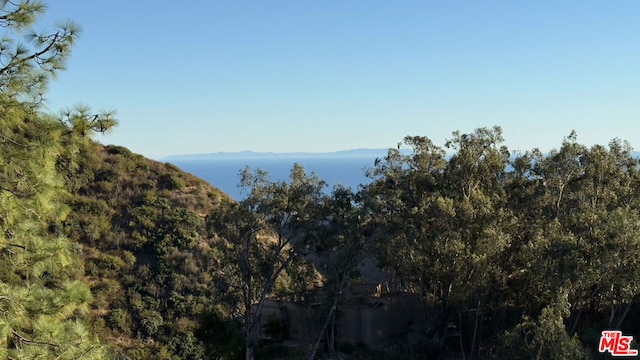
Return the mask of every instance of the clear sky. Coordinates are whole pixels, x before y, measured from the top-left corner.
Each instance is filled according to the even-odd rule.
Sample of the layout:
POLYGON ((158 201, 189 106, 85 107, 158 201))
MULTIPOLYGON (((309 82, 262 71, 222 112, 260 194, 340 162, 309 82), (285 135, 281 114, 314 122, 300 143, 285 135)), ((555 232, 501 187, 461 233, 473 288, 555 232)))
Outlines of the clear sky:
POLYGON ((51 112, 83 102, 96 110, 115 109, 121 125, 101 142, 122 145, 152 158, 180 154, 246 150, 284 152, 294 151, 319 152, 359 148, 393 148, 405 135, 426 135, 441 146, 454 130, 469 132, 481 126, 502 125, 507 146, 515 150, 559 147, 563 137, 575 129, 582 144, 605 144, 614 137, 624 138, 640 149, 640 1, 513 1, 402 1, 298 0, 222 1, 50 0, 49 11, 40 24, 50 28, 56 20, 72 19, 82 26, 83 32, 66 70, 50 88, 49 105, 51 112))

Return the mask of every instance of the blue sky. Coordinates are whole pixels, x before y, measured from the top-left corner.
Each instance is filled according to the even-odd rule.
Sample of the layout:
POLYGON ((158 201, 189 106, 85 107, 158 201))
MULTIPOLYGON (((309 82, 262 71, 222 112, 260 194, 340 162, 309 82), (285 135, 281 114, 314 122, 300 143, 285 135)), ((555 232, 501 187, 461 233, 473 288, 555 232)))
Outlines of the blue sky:
POLYGON ((54 0, 38 27, 51 27, 56 20, 73 19, 84 30, 67 68, 51 86, 48 99, 51 112, 83 102, 96 110, 116 109, 120 127, 99 141, 122 145, 152 158, 181 154, 226 151, 322 152, 356 148, 394 147, 405 135, 424 135, 442 145, 455 129, 466 133, 483 126, 502 125, 507 146, 514 150, 557 147, 573 128, 578 132, 578 140, 585 144, 605 144, 616 136, 640 148, 640 2, 636 1, 400 1, 193 1, 54 0))

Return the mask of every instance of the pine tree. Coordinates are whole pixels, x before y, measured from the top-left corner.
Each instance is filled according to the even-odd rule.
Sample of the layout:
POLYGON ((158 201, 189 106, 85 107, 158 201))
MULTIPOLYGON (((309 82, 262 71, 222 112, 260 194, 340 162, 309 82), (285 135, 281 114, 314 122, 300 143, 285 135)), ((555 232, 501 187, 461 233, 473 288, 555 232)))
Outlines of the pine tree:
POLYGON ((66 194, 60 167, 73 165, 74 150, 82 137, 78 135, 78 129, 106 129, 114 122, 106 116, 88 116, 86 111, 77 111, 57 120, 40 112, 41 104, 48 82, 63 67, 77 34, 77 27, 69 22, 53 33, 39 34, 33 30, 34 21, 47 8, 41 2, 24 0, 19 3, 5 0, 0 2, 0 26, 6 31, 0 42, 0 172, 0 358, 19 359, 100 359, 105 357, 105 349, 90 334, 83 321, 88 312, 92 296, 88 286, 80 280, 84 272, 78 250, 62 234, 60 223, 70 211, 64 203, 66 194))

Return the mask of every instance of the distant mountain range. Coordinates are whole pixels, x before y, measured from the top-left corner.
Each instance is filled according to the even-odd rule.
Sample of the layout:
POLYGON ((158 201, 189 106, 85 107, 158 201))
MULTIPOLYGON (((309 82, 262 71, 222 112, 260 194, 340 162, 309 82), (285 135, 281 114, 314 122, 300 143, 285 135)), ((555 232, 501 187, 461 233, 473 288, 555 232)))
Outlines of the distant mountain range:
POLYGON ((372 158, 383 157, 387 155, 388 149, 354 149, 341 151, 320 153, 302 152, 281 153, 267 152, 255 152, 251 151, 231 152, 223 152, 200 154, 172 155, 161 160, 165 161, 183 161, 222 160, 266 159, 307 159, 320 158, 324 159, 329 158, 372 158))

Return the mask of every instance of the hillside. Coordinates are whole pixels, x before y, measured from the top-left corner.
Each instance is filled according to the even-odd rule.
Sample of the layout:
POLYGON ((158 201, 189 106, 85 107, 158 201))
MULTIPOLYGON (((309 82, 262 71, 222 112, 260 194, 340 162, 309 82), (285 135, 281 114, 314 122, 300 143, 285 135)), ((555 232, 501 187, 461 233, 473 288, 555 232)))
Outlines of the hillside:
POLYGON ((96 334, 112 348, 114 354, 135 359, 154 358, 203 358, 206 352, 205 345, 198 336, 204 316, 215 309, 218 290, 211 276, 215 276, 217 259, 204 234, 204 217, 222 203, 230 201, 226 195, 203 181, 180 170, 174 166, 153 161, 116 146, 104 146, 90 142, 81 150, 79 157, 79 165, 75 171, 66 175, 71 211, 63 226, 67 236, 78 243, 85 263, 85 280, 90 284, 94 299, 91 309, 91 325, 96 334))

